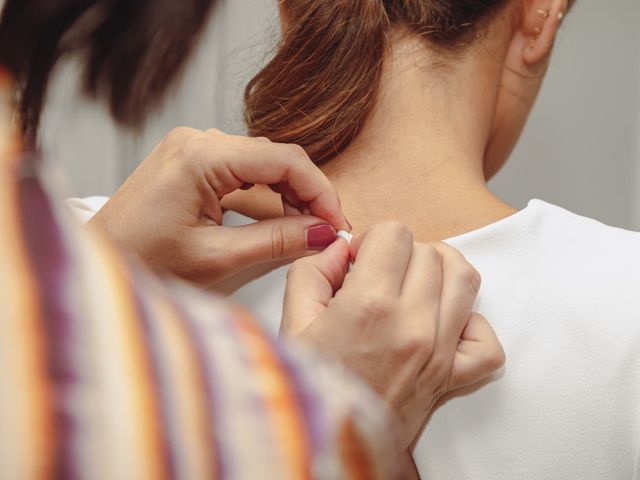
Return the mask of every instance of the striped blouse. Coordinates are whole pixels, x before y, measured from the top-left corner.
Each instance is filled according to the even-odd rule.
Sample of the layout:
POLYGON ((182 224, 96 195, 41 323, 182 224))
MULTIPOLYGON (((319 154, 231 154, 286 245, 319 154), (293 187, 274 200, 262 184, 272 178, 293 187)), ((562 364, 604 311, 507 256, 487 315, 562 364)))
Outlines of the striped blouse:
POLYGON ((21 158, 19 144, 10 136, 9 80, 5 76, 0 81, 0 275, 0 479, 8 479, 236 479, 368 479, 397 478, 400 456, 386 412, 374 395, 345 372, 295 348, 270 341, 243 311, 181 284, 167 284, 138 267, 92 231, 75 226, 58 207, 36 173, 35 161, 21 158))

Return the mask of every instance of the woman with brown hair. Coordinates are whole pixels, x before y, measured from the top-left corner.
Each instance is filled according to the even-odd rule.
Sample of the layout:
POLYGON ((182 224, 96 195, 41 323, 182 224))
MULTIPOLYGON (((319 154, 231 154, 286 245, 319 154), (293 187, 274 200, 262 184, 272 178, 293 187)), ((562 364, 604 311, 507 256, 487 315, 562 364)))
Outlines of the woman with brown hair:
MULTIPOLYGON (((481 390, 466 390, 443 398, 424 433, 416 438, 414 457, 425 479, 638 479, 640 435, 640 309, 636 298, 640 279, 640 234, 612 228, 536 199, 519 213, 492 193, 485 184, 506 162, 523 129, 549 66, 555 38, 572 2, 558 0, 282 0, 283 39, 273 59, 246 88, 247 119, 251 135, 301 144, 336 186, 356 233, 385 218, 407 223, 419 241, 446 240, 469 258, 484 277, 477 308, 493 322, 508 357, 507 369, 481 390)), ((287 266, 255 273, 255 280, 237 290, 236 297, 258 310, 274 335, 278 332, 287 266)), ((226 206, 255 220, 283 214, 267 192, 256 189, 237 196, 226 206)), ((387 294, 372 288, 373 314, 394 307, 387 294)), ((252 220, 230 212, 228 220, 240 223, 252 220)), ((322 299, 330 304, 342 301, 339 294, 322 299)), ((290 269, 290 278, 300 274, 298 268, 290 269)), ((301 338, 314 329, 296 331, 301 338)))
POLYGON ((76 226, 50 188, 51 178, 38 150, 38 125, 51 73, 62 56, 76 54, 84 71, 87 92, 107 102, 116 120, 126 126, 137 126, 166 92, 196 40, 213 0, 6 0, 0 20, 0 383, 0 478, 211 479, 404 478, 404 455, 440 392, 481 380, 505 362, 502 349, 487 321, 471 312, 478 289, 469 289, 466 280, 478 274, 453 247, 415 245, 405 228, 390 223, 372 229, 350 250, 345 241, 335 242, 337 229, 349 227, 334 188, 300 147, 183 128, 170 132, 93 221, 93 229, 76 226), (307 275, 298 279, 288 320, 292 328, 317 324, 316 333, 305 338, 342 362, 341 367, 324 367, 326 360, 267 338, 244 311, 168 278, 151 275, 131 254, 162 274, 169 272, 210 286, 251 264, 324 250, 331 243, 331 248, 299 266, 332 271, 332 278, 307 275), (292 202, 304 201, 306 215, 259 223, 243 230, 221 225, 221 198, 252 183, 270 184, 292 202), (373 271, 381 288, 394 289, 397 308, 371 318, 366 301, 373 271), (357 258, 353 275, 342 291, 352 305, 318 306, 317 300, 346 276, 350 255, 357 258), (344 367, 353 369, 387 395, 387 406, 397 413, 393 424, 384 405, 344 367), (373 331, 357 354, 348 340, 357 337, 363 324, 373 331), (387 342, 390 327, 408 333, 387 342), (375 358, 386 359, 386 368, 372 365, 375 358), (349 349, 348 360, 338 353, 349 349), (433 332, 449 332, 436 339, 433 332))

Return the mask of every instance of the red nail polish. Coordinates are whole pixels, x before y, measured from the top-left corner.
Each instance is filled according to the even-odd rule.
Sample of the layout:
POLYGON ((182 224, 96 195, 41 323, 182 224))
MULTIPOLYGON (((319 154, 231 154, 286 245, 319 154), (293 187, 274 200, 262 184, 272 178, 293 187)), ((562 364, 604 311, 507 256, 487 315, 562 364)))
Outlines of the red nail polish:
POLYGON ((336 241, 337 235, 335 229, 331 226, 326 224, 310 227, 307 231, 307 248, 310 250, 315 250, 322 251, 336 241))

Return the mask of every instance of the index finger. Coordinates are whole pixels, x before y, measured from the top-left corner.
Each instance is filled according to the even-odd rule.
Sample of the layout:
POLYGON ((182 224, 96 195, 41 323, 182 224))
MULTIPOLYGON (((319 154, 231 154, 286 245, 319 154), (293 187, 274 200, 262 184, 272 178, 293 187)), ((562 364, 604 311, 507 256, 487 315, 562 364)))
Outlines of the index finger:
POLYGON ((347 278, 348 283, 359 283, 367 286, 369 291, 374 295, 400 295, 413 252, 413 236, 411 231, 404 226, 395 222, 385 222, 375 226, 364 234, 358 237, 351 247, 355 260, 351 272, 347 278))
POLYGON ((296 336, 305 329, 326 309, 334 294, 341 286, 347 273, 349 264, 349 255, 348 244, 343 240, 338 240, 320 254, 298 260, 289 269, 283 306, 283 317, 280 331, 290 336, 296 336))
POLYGON ((438 242, 431 245, 440 252, 442 259, 443 277, 440 313, 442 327, 438 333, 439 339, 444 342, 444 347, 453 352, 458 342, 471 314, 480 289, 481 277, 475 269, 458 250, 442 242, 438 242))
MULTIPOLYGON (((311 160, 302 148, 296 145, 279 144, 237 136, 227 147, 222 165, 219 161, 209 163, 214 172, 227 180, 225 187, 231 187, 232 191, 247 183, 267 185, 285 183, 290 187, 290 191, 302 202, 308 205, 310 214, 326 220, 337 230, 352 230, 343 212, 337 192, 327 177, 311 160)), ((214 151, 219 151, 218 139, 211 135, 211 141, 216 143, 214 151)))

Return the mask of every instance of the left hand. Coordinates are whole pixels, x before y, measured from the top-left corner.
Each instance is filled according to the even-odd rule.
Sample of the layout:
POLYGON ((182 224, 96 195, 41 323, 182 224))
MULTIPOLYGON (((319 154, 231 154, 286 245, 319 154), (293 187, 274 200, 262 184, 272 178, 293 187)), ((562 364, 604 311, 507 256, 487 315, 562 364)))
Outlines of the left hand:
POLYGON ((170 132, 116 193, 90 223, 97 227, 122 246, 136 253, 153 269, 168 271, 205 286, 213 286, 228 277, 252 266, 269 261, 302 257, 323 249, 335 240, 335 232, 340 229, 351 230, 342 211, 337 193, 327 178, 312 162, 301 147, 293 145, 275 144, 266 139, 231 136, 216 130, 200 131, 187 128, 179 128, 170 132), (285 217, 263 221, 244 227, 226 227, 222 225, 221 199, 237 189, 250 188, 255 184, 269 185, 282 194, 285 217))
POLYGON ((478 383, 499 369, 505 363, 505 354, 495 332, 485 318, 472 310, 480 288, 480 276, 459 251, 443 243, 417 244, 407 229, 391 222, 376 226, 356 239, 350 247, 340 239, 321 254, 295 262, 289 270, 281 330, 282 334, 294 339, 341 363, 362 378, 387 402, 398 418, 403 447, 409 447, 415 440, 442 396, 455 390, 478 383), (350 257, 354 259, 352 270, 347 274, 350 257))

